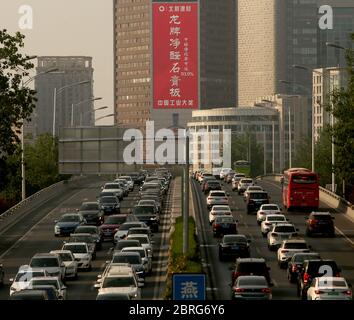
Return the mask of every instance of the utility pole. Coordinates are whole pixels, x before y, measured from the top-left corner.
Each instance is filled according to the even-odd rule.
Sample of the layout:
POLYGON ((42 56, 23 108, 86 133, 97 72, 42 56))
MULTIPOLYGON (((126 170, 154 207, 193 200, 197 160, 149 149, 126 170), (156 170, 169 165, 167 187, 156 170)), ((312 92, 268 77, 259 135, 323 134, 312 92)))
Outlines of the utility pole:
POLYGON ((186 157, 186 161, 184 167, 184 177, 183 181, 184 185, 184 190, 183 195, 184 193, 183 214, 183 253, 185 256, 188 252, 189 246, 189 137, 188 132, 186 132, 185 147, 186 157))

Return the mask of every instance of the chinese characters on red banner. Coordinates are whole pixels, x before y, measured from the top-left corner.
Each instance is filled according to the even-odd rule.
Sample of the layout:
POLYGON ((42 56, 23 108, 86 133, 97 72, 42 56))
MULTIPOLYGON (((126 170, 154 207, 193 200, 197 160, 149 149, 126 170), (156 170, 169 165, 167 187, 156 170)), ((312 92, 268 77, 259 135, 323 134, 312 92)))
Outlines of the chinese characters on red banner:
POLYGON ((198 100, 198 3, 153 3, 153 103, 153 107, 164 109, 184 108, 197 109, 199 101, 198 100))

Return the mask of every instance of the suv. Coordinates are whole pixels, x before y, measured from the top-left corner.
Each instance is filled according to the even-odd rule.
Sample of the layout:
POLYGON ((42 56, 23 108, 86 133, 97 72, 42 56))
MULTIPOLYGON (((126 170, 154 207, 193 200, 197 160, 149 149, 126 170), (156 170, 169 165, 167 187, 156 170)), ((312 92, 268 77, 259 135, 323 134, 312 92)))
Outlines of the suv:
POLYGON ((216 180, 207 180, 204 186, 204 190, 203 190, 206 195, 210 190, 220 190, 222 189, 221 186, 220 182, 216 180))
POLYGON ((329 212, 312 212, 307 219, 306 224, 306 234, 307 236, 311 236, 316 233, 325 234, 326 234, 331 237, 335 237, 335 230, 333 221, 334 219, 329 212))
POLYGON ((319 253, 311 252, 307 253, 295 253, 292 257, 288 264, 287 271, 287 277, 290 283, 294 283, 297 281, 297 277, 298 273, 302 271, 304 261, 307 260, 316 260, 321 259, 319 253))
POLYGON ((140 206, 135 206, 133 210, 133 214, 140 222, 144 222, 153 232, 158 232, 160 221, 159 213, 154 205, 142 205, 140 206))
POLYGON ((47 253, 36 253, 32 258, 29 265, 32 268, 39 268, 45 270, 48 274, 48 276, 57 277, 64 281, 65 278, 66 269, 65 271, 65 265, 59 256, 55 254, 47 253))
POLYGON ((272 282, 271 281, 270 272, 269 274, 270 267, 268 267, 264 258, 238 258, 236 261, 235 267, 231 275, 231 283, 234 284, 236 279, 240 276, 247 275, 253 275, 264 276, 266 279, 269 286, 273 286, 272 282))
POLYGON ((298 234, 299 229, 296 229, 294 225, 290 223, 279 223, 275 225, 274 224, 272 230, 268 232, 267 237, 267 241, 269 250, 274 250, 280 246, 284 240, 288 240, 292 237, 299 235, 298 234))
POLYGON ((307 295, 307 290, 311 284, 312 280, 317 277, 323 276, 324 275, 329 276, 340 277, 341 268, 339 268, 334 260, 316 259, 318 260, 304 260, 302 271, 298 273, 297 286, 297 295, 302 297, 303 300, 305 300, 307 295))
POLYGON ((250 191, 246 201, 247 209, 247 214, 249 214, 253 212, 253 211, 257 211, 261 206, 263 204, 269 204, 269 201, 270 197, 269 197, 267 192, 265 191, 250 191))

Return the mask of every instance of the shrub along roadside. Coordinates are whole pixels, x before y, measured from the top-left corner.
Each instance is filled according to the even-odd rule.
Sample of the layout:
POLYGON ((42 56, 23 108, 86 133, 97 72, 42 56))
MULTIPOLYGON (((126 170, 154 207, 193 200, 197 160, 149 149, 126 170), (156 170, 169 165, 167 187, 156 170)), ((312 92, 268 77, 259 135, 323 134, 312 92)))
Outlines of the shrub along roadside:
POLYGON ((168 300, 172 299, 172 277, 173 273, 202 273, 202 268, 199 248, 195 231, 195 222, 193 217, 189 217, 189 249, 187 254, 183 256, 183 220, 182 216, 176 219, 175 224, 175 228, 170 240, 169 258, 168 269, 167 281, 164 300, 168 300))

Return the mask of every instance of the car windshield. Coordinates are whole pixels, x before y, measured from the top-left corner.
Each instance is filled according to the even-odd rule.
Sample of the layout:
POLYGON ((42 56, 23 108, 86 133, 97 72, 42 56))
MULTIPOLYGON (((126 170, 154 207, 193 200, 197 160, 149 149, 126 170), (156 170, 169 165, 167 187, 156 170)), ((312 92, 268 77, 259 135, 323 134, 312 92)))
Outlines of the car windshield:
POLYGON ((279 210, 279 208, 277 206, 273 205, 269 205, 265 206, 263 204, 262 209, 263 210, 279 210))
POLYGON ((319 259, 319 255, 311 254, 302 254, 300 255, 295 255, 294 258, 294 262, 298 263, 302 263, 306 260, 308 260, 319 259))
POLYGON ((118 225, 123 224, 126 220, 126 216, 110 216, 106 219, 105 224, 113 224, 118 225))
POLYGON ((49 285, 53 286, 57 289, 59 289, 58 281, 57 280, 47 279, 35 279, 31 280, 31 285, 35 286, 38 285, 49 285))
POLYGON ((254 182, 250 179, 242 179, 241 182, 242 183, 248 184, 254 182))
POLYGON ((86 246, 82 245, 64 245, 64 248, 62 249, 69 250, 73 253, 87 253, 87 251, 86 246))
POLYGON ((213 206, 212 210, 215 211, 231 211, 229 206, 213 206))
POLYGON ((61 217, 59 221, 62 222, 78 222, 80 221, 80 217, 77 215, 66 215, 62 217, 61 217))
POLYGON ((257 273, 255 274, 263 273, 268 270, 267 269, 266 264, 262 262, 263 263, 248 262, 245 262, 238 264, 237 270, 238 272, 251 273, 257 273))
POLYGON ((40 257, 42 258, 33 258, 30 265, 32 268, 41 267, 43 268, 48 267, 57 267, 59 266, 57 258, 53 258, 47 257, 49 258, 44 258, 40 257))
POLYGON ((267 221, 271 222, 278 221, 286 221, 286 218, 282 216, 268 216, 267 219, 267 221))
POLYGON ((124 263, 137 264, 141 264, 141 259, 140 255, 117 255, 113 256, 113 263, 124 263))
POLYGON ((154 213, 154 207, 152 206, 136 206, 133 213, 138 215, 143 214, 149 214, 154 213))
POLYGON ((25 282, 29 281, 33 278, 37 277, 41 277, 45 276, 45 273, 41 271, 28 271, 24 272, 19 272, 16 276, 16 277, 14 281, 17 282, 22 281, 20 282, 25 282))
POLYGON ((99 210, 99 206, 98 203, 85 203, 81 205, 81 210, 99 210))
POLYGON ((226 194, 223 192, 214 192, 209 196, 214 197, 226 197, 226 194))
POLYGON ((117 203, 117 199, 114 197, 104 196, 106 197, 102 197, 101 202, 104 204, 110 204, 117 203))
POLYGON ((294 233, 296 232, 294 226, 276 226, 274 230, 274 232, 281 233, 294 233))
POLYGON ((258 190, 262 190, 262 188, 258 186, 252 186, 248 187, 247 191, 251 191, 254 190, 252 191, 258 190))
POLYGON ((308 248, 306 243, 293 243, 289 242, 291 243, 285 243, 284 246, 285 249, 306 249, 308 248))
POLYGON ((136 286, 136 284, 133 277, 105 277, 104 282, 103 280, 102 288, 117 287, 132 287, 136 286))
POLYGON ((253 277, 245 277, 247 278, 240 277, 238 280, 238 285, 241 286, 261 286, 268 287, 267 282, 265 278, 253 277))
POLYGON ((247 243, 247 239, 245 237, 237 236, 228 236, 226 237, 225 235, 224 239, 224 243, 228 244, 235 243, 247 243))

